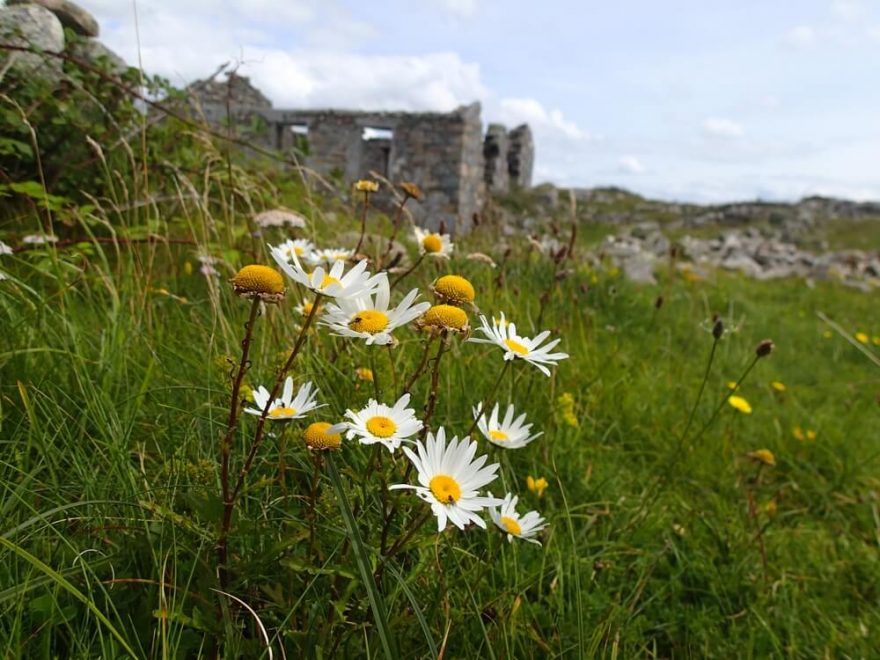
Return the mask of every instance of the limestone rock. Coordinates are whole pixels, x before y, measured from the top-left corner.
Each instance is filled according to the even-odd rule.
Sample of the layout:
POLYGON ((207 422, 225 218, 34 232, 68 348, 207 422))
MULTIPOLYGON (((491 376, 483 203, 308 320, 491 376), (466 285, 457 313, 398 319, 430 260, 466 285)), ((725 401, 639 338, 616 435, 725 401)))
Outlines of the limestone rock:
MULTIPOLYGON (((51 52, 61 52, 64 48, 64 34, 62 24, 52 12, 40 6, 29 4, 0 8, 0 40, 7 44, 30 47, 51 52)), ((60 80, 62 72, 62 63, 60 59, 35 53, 12 51, 0 52, 0 69, 4 68, 11 58, 13 69, 35 75, 42 76, 52 81, 60 80)))
POLYGON ((97 37, 99 33, 99 26, 96 19, 87 11, 70 0, 9 0, 7 5, 22 5, 35 4, 41 6, 50 11, 58 18, 63 26, 69 28, 78 35, 89 37, 97 37))

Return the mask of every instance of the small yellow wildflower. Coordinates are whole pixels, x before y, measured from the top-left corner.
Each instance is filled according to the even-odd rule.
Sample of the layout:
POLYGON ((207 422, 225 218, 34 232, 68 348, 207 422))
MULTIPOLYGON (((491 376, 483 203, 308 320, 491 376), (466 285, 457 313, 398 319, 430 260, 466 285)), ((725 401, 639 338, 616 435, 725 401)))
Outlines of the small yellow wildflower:
POLYGON ((824 331, 822 336, 826 339, 831 339, 833 336, 833 332, 829 330, 825 330, 827 331, 824 331))
POLYGON ((557 403, 561 420, 570 427, 575 428, 579 428, 579 421, 574 411, 575 403, 573 395, 569 392, 565 392, 557 398, 557 403))
POLYGON ((776 466, 776 460, 774 455, 769 449, 760 449, 748 453, 747 456, 754 461, 761 464, 769 466, 776 466))
POLYGON ((856 340, 863 344, 867 344, 870 340, 868 335, 866 333, 862 332, 857 332, 855 335, 856 340))
POLYGON ((191 262, 187 261, 186 261, 183 266, 184 274, 189 275, 193 274, 193 266, 191 262))
POLYGON ((543 494, 544 490, 548 487, 548 483, 546 479, 542 477, 536 479, 529 475, 527 478, 527 484, 528 490, 534 493, 540 498, 543 494))
POLYGON ((872 343, 875 345, 880 346, 880 336, 873 336, 872 339, 872 343))
POLYGON ((784 383, 783 383, 779 381, 772 381, 770 384, 773 389, 779 392, 783 392, 787 389, 784 383))
POLYGON ((806 439, 810 441, 816 440, 817 434, 814 430, 808 429, 806 432, 806 439))
POLYGON ((374 382, 374 375, 372 369, 365 367, 360 367, 355 369, 355 374, 358 379, 370 382, 374 382))
POLYGON ((752 408, 748 401, 744 398, 739 396, 732 396, 728 398, 728 402, 733 408, 742 413, 747 414, 752 414, 752 408))
POLYGON ((369 180, 358 180, 355 184, 355 189, 359 192, 363 192, 367 194, 376 192, 379 190, 379 186, 378 182, 373 181, 369 180))
POLYGON ((764 506, 764 510, 768 516, 773 517, 777 512, 777 503, 775 499, 770 499, 764 506))
POLYGON ((806 436, 803 429, 799 426, 795 426, 792 430, 792 434, 795 439, 799 441, 804 441, 806 436))
POLYGON ((739 387, 738 383, 734 381, 728 381, 727 385, 728 389, 729 389, 734 391, 738 389, 739 387))

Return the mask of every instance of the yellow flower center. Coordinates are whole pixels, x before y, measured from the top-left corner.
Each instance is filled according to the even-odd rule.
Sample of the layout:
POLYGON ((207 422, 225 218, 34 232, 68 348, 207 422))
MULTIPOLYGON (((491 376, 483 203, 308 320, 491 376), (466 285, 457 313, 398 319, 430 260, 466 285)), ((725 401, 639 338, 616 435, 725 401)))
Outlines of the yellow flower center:
POLYGON ((443 246, 441 237, 437 234, 430 234, 424 238, 422 242, 422 245, 426 253, 436 253, 441 252, 443 246))
MULTIPOLYGON (((309 302, 305 302, 302 304, 301 311, 303 316, 309 316, 312 312, 314 303, 309 302)), ((320 311, 320 307, 316 311, 320 311)))
POLYGON ((489 433, 491 439, 497 441, 505 441, 509 439, 509 435, 503 431, 495 430, 490 430, 489 433))
POLYGON ((290 417, 295 416, 297 412, 295 408, 289 407, 280 406, 270 410, 268 414, 268 418, 290 417))
POLYGON ((301 246, 295 246, 293 249, 294 253, 298 256, 302 256, 305 252, 304 248, 301 246))
POLYGON ((449 305, 442 304, 440 305, 435 305, 428 309, 422 318, 422 325, 457 330, 462 330, 468 325, 468 318, 466 313, 462 309, 449 305))
POLYGON ((340 433, 336 433, 330 434, 325 431, 332 426, 326 422, 316 422, 309 425, 303 433, 303 438, 308 448, 317 450, 332 449, 340 447, 342 439, 340 433))
POLYGON ((250 294, 266 294, 274 296, 284 293, 284 283, 281 274, 268 266, 254 264, 246 266, 239 270, 232 280, 233 287, 236 293, 245 295, 250 294))
POLYGON ((341 286, 341 282, 337 278, 333 277, 328 274, 324 276, 321 282, 320 287, 322 290, 333 284, 336 284, 341 286))
POLYGON ((466 279, 457 275, 446 275, 436 280, 433 287, 435 294, 444 299, 457 304, 474 302, 475 297, 475 291, 473 285, 466 279))
POLYGON ((508 349, 513 352, 520 355, 526 355, 530 352, 528 348, 522 344, 512 339, 505 339, 504 342, 508 349))
POLYGON ((429 481, 429 489, 437 500, 442 503, 448 504, 452 504, 458 501, 461 496, 461 489, 456 480, 449 476, 445 475, 436 475, 429 481))
POLYGON ((371 334, 375 334, 382 331, 388 326, 389 322, 388 316, 383 312, 376 310, 364 310, 356 314, 349 323, 349 327, 356 332, 365 332, 371 334))
POLYGON ((522 532, 522 528, 518 522, 512 518, 507 516, 503 516, 499 519, 502 525, 507 532, 516 536, 520 536, 522 532))
POLYGON ((355 373, 359 379, 371 382, 374 382, 374 375, 372 369, 365 367, 355 368, 355 373))
POLYGON ((728 402, 733 408, 742 413, 747 414, 752 414, 752 408, 748 401, 742 397, 736 396, 731 396, 728 400, 728 402))
POLYGON ((382 438, 387 438, 392 436, 397 430, 397 426, 393 420, 385 416, 375 416, 366 421, 366 429, 373 435, 382 438))

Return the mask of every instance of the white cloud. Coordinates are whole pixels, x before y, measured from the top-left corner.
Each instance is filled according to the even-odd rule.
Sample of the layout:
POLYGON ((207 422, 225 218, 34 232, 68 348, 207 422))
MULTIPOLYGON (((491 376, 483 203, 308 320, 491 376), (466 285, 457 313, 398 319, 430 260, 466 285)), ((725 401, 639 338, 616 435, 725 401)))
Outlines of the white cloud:
POLYGON ((860 0, 833 0, 831 4, 831 11, 834 16, 846 20, 851 20, 857 18, 862 14, 864 9, 860 0))
POLYGON ((812 46, 816 40, 816 30, 810 26, 804 25, 800 25, 793 28, 786 33, 783 38, 783 43, 788 46, 795 48, 806 48, 812 46))
POLYGON ((477 11, 478 0, 439 0, 440 5, 448 12, 454 16, 460 18, 471 18, 477 11))
POLYGON ((566 119, 559 109, 547 110, 538 100, 531 98, 503 98, 500 102, 500 106, 497 112, 497 120, 512 126, 517 124, 528 123, 535 133, 550 133, 561 136, 571 140, 580 140, 589 139, 589 134, 580 129, 575 122, 566 119))
POLYGON ((867 29, 867 33, 870 38, 876 40, 880 41, 880 26, 875 26, 867 29))
POLYGON ((621 173, 635 175, 641 174, 645 172, 645 167, 638 157, 631 155, 627 155, 619 158, 618 163, 618 171, 621 173))
POLYGON ((725 118, 713 117, 715 118, 708 118, 703 121, 702 127, 703 133, 707 136, 714 138, 725 138, 727 139, 740 137, 744 135, 745 131, 742 125, 732 120, 725 118))

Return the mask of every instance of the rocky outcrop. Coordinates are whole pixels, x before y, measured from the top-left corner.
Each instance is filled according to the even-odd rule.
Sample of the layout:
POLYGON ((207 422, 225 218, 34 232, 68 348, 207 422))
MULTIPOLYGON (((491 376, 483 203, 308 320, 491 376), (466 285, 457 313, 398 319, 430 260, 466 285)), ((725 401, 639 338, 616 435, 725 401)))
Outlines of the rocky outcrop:
MULTIPOLYGON (((864 290, 880 287, 880 252, 849 250, 815 254, 783 240, 777 235, 767 235, 755 229, 725 231, 715 238, 705 239, 686 236, 679 241, 676 250, 680 265, 689 263, 701 271, 714 268, 737 272, 754 279, 767 280, 786 278, 803 278, 808 280, 835 279, 847 285, 864 290)), ((661 260, 669 260, 671 243, 661 231, 657 223, 644 223, 623 234, 607 237, 600 252, 611 259, 629 279, 642 283, 655 283, 654 271, 661 260)))
POLYGON ((8 0, 6 4, 10 6, 31 4, 41 6, 50 11, 58 18, 63 26, 70 29, 75 33, 81 36, 93 38, 99 36, 99 26, 97 20, 87 11, 70 0, 8 0))
MULTIPOLYGON (((64 32, 60 20, 50 11, 38 5, 29 4, 0 8, 0 39, 5 44, 32 48, 43 51, 59 52, 64 49, 64 32)), ((36 75, 41 76, 56 83, 62 75, 62 63, 60 59, 48 57, 35 53, 16 51, 0 51, 0 69, 8 66, 27 75, 36 75)))

